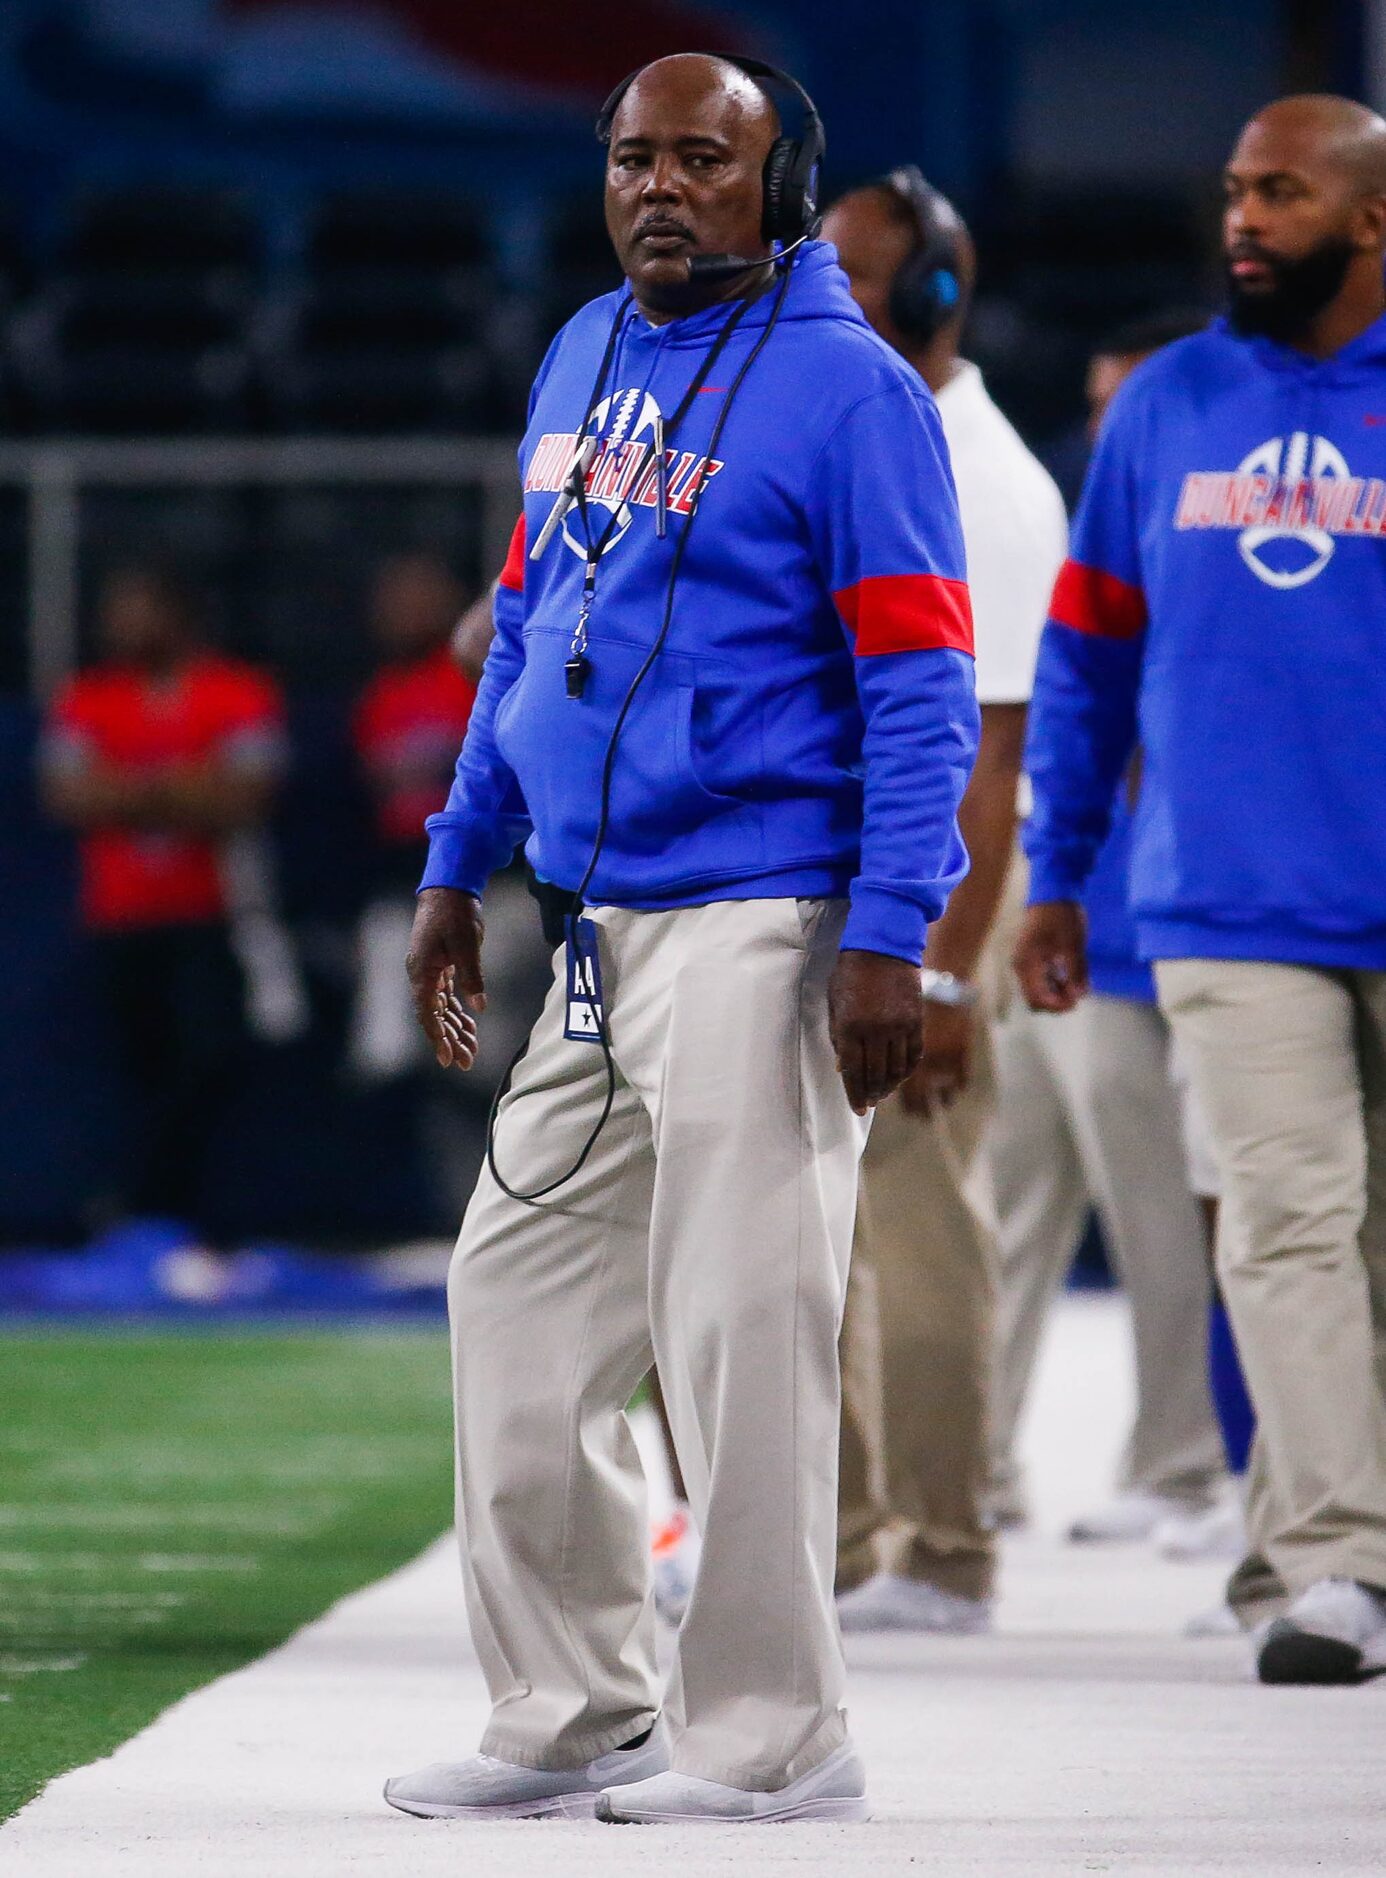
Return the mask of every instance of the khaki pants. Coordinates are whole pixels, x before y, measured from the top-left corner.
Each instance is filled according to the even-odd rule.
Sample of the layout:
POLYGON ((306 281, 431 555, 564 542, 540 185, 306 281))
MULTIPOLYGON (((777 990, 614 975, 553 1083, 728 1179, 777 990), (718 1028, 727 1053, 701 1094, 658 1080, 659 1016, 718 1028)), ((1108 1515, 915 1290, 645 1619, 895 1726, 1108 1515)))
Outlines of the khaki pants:
POLYGON ((1000 1294, 998 1310, 993 1477, 999 1508, 1023 1511, 1014 1447, 1047 1314, 1068 1270, 1090 1201, 1096 1205, 1118 1275, 1129 1297, 1136 1375, 1136 1412, 1119 1479, 1126 1488, 1199 1501, 1223 1473, 1224 1455, 1211 1404, 1206 1355, 1210 1286, 1205 1229, 1189 1184, 1179 1102, 1170 1074, 1168 1026, 1156 1007, 1094 993, 1063 1015, 1033 1013, 1016 1000, 997 1035, 1000 1112, 991 1144, 1000 1227, 1000 1294))
POLYGON ((980 992, 970 1085, 951 1105, 929 1117, 910 1115, 894 1096, 878 1107, 862 1164, 851 1279, 842 1347, 843 1403, 837 1588, 844 1591, 880 1569, 925 1581, 955 1595, 983 1599, 992 1592, 997 1549, 987 1510, 992 1338, 996 1280, 996 1224, 987 1136, 997 1101, 992 1028, 1011 997, 1010 953, 1023 907, 1024 869, 1014 862, 978 975, 980 992))
POLYGON ((1248 1521, 1252 1555, 1234 1575, 1228 1593, 1246 1624, 1261 1621, 1320 1578, 1343 1575, 1386 1589, 1386 972, 1334 971, 1259 962, 1180 959, 1157 964, 1158 989, 1211 1127, 1223 1184, 1217 1252, 1218 1269, 1258 1421, 1249 1488, 1248 1521))
POLYGON ((983 1599, 992 1593, 996 1543, 983 1514, 987 1482, 989 1368, 994 1294, 995 1226, 983 1140, 995 1099, 989 1021, 983 1016, 976 1028, 972 1078, 962 1096, 930 1118, 909 1114, 893 1096, 878 1107, 862 1164, 852 1273, 843 1343, 843 1403, 838 1584, 844 1590, 882 1569, 926 1581, 956 1595, 983 1599))
MULTIPOLYGON (((646 1729, 660 1707, 642 1474, 623 1408, 655 1359, 682 1469, 702 1535, 702 1564, 663 1705, 679 1771, 748 1788, 774 1788, 807 1772, 845 1739, 844 1674, 833 1603, 840 1324, 864 1123, 850 1113, 828 1037, 826 989, 845 915, 844 904, 762 899, 655 913, 594 910, 617 1083, 611 1115, 579 1174, 545 1202, 517 1203, 484 1171, 464 1221, 451 1279, 460 1530, 472 1633, 495 1707, 483 1751, 530 1767, 575 1767, 646 1729)), ((557 1177, 575 1158, 606 1100, 602 1049, 563 1038, 565 985, 560 973, 498 1118, 497 1162, 509 1185, 527 1192, 557 1177)))

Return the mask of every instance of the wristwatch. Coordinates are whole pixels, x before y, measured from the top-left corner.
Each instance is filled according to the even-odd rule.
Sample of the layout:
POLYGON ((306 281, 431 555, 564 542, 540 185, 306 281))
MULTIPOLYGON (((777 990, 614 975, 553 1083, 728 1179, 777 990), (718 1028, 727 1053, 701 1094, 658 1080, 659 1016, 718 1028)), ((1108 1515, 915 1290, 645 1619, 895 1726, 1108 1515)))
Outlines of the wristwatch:
POLYGON ((979 995, 977 986, 959 978, 951 972, 933 970, 927 967, 920 970, 923 995, 926 1002, 949 1008, 969 1008, 977 1002, 979 995))

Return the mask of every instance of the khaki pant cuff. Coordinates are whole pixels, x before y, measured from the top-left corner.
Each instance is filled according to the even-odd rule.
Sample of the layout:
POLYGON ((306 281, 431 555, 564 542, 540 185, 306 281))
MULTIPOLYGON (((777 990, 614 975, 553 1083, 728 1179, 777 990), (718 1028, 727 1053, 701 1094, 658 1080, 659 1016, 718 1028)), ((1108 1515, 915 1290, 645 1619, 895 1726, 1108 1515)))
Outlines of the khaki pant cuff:
POLYGON ((681 1775, 709 1780, 745 1792, 776 1792, 804 1777, 836 1751, 847 1739, 846 1716, 840 1711, 828 1719, 823 1725, 787 1764, 772 1768, 737 1766, 709 1761, 695 1754, 687 1754, 675 1743, 672 1759, 672 1770, 681 1775))
POLYGON ((522 1735, 510 1735, 493 1727, 484 1732, 480 1745, 480 1752, 512 1764, 538 1771, 555 1772, 577 1771, 593 1760, 623 1745, 652 1727, 658 1719, 659 1710, 650 1710, 597 1733, 584 1734, 557 1747, 551 1744, 537 1745, 522 1735))
POLYGON ((1226 1487, 1229 1477, 1225 1466, 1196 1471, 1171 1472, 1166 1469, 1145 1469, 1122 1472, 1117 1481, 1118 1490, 1146 1493, 1181 1502, 1192 1512, 1201 1512, 1215 1504, 1218 1496, 1226 1487))
MULTIPOLYGON (((1287 1590, 1288 1602, 1292 1602, 1312 1585, 1326 1578, 1346 1578, 1386 1594, 1386 1557, 1379 1548, 1367 1549, 1350 1541, 1326 1544, 1318 1548, 1299 1551, 1288 1559, 1281 1547, 1274 1548, 1273 1563, 1287 1590)), ((1282 1603, 1274 1614, 1281 1614, 1285 1607, 1282 1603)))

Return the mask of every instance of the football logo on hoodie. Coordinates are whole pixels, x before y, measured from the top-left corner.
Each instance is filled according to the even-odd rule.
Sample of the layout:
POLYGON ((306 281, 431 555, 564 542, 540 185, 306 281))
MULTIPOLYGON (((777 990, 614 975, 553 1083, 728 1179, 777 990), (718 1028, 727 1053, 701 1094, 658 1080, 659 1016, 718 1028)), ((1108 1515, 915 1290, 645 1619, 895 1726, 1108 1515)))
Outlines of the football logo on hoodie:
MULTIPOLYGON (((632 389, 618 392, 603 400, 593 413, 591 433, 602 439, 587 478, 587 504, 616 518, 607 546, 615 547, 629 528, 633 515, 622 477, 611 470, 624 458, 646 457, 653 451, 657 425, 661 415, 656 401, 648 391, 632 389)), ((588 552, 576 507, 564 520, 562 535, 569 548, 582 559, 588 552)), ((605 533, 605 523, 594 532, 605 533)))
POLYGON ((1353 476, 1340 449, 1323 435, 1295 431, 1287 438, 1273 437, 1248 454, 1233 472, 1195 472, 1185 476, 1174 522, 1178 529, 1236 529, 1239 551, 1246 566, 1262 583, 1280 590, 1299 588, 1314 580, 1330 562, 1341 538, 1386 536, 1386 479, 1353 476))
MULTIPOLYGON (((615 548, 629 530, 636 508, 654 509, 657 498, 654 456, 660 409, 654 397, 641 387, 617 391, 597 405, 587 434, 601 439, 584 478, 587 511, 598 509, 614 519, 606 549, 615 548)), ((559 492, 572 471, 579 440, 576 433, 544 433, 537 442, 526 469, 524 491, 559 492)), ((723 461, 672 448, 665 450, 667 504, 670 515, 688 515, 700 478, 704 486, 724 467, 723 461)), ((577 506, 568 509, 562 524, 562 537, 571 550, 585 561, 588 546, 577 506)), ((599 540, 607 525, 602 519, 589 522, 594 538, 599 540)))
MULTIPOLYGON (((1248 527, 1238 537, 1238 547, 1244 561, 1261 581, 1274 587, 1291 588, 1307 584, 1319 574, 1332 556, 1335 545, 1331 532, 1307 519, 1299 524, 1271 521, 1248 527)), ((1351 476, 1341 452, 1325 437, 1295 431, 1288 440, 1270 439, 1240 463, 1237 475, 1262 475, 1274 482, 1298 484, 1307 477, 1314 483, 1351 476)))

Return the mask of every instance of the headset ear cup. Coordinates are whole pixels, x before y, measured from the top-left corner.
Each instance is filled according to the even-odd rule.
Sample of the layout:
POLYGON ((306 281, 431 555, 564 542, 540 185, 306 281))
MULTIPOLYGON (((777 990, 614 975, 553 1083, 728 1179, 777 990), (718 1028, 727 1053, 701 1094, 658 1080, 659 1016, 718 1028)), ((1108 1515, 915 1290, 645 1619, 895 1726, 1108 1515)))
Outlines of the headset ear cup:
MULTIPOLYGON (((793 197, 792 172, 798 145, 795 139, 781 137, 774 142, 767 156, 763 171, 763 197, 762 233, 765 240, 791 239, 798 229, 791 229, 796 207, 793 197)), ((800 218, 803 208, 798 204, 800 218)))
POLYGON ((933 310, 922 290, 924 275, 920 265, 921 257, 916 254, 906 259, 898 269, 891 283, 888 300, 888 310, 893 324, 903 337, 920 342, 927 341, 936 329, 932 317, 933 310))
POLYGON ((899 268, 891 285, 888 302, 891 320, 901 334, 920 343, 928 343, 954 315, 958 308, 961 290, 955 266, 943 261, 931 246, 908 258, 899 268))
POLYGON ((785 137, 776 141, 767 157, 763 173, 763 202, 762 232, 765 239, 790 242, 816 235, 822 220, 816 201, 817 173, 819 154, 815 146, 804 140, 785 137))

